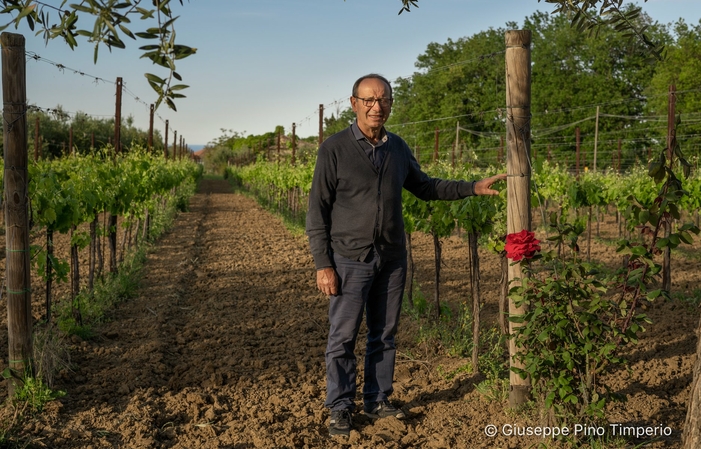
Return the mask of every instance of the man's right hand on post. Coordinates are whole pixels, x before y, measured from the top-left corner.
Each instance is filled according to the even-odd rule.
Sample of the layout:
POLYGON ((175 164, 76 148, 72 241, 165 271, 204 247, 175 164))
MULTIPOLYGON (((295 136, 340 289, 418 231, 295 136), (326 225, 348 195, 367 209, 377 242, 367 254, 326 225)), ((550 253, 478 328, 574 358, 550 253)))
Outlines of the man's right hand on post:
POLYGON ((317 288, 322 292, 327 295, 336 295, 338 292, 338 283, 336 273, 333 267, 327 267, 317 270, 317 288))

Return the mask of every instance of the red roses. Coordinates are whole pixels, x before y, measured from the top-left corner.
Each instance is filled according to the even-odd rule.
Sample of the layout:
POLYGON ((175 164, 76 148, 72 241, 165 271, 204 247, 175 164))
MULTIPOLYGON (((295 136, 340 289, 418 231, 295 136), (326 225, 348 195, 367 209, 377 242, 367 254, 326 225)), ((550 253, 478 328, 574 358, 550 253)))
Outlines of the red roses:
POLYGON ((514 261, 518 261, 524 258, 529 259, 533 257, 535 253, 541 250, 539 240, 535 239, 535 233, 524 229, 517 233, 507 234, 505 248, 508 258, 514 261))

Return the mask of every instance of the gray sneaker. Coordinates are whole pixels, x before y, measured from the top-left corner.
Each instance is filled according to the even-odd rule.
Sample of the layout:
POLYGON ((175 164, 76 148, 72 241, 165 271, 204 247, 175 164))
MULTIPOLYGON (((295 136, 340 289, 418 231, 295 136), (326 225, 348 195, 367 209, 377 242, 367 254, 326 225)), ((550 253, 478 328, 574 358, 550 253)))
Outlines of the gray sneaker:
POLYGON ((352 416, 350 410, 331 410, 331 417, 329 427, 329 434, 334 435, 349 436, 352 425, 352 416))
POLYGON ((402 419, 406 418, 406 414, 400 409, 395 407, 387 400, 384 400, 374 403, 366 404, 364 408, 364 414, 372 419, 376 419, 390 417, 394 417, 398 419, 402 419))

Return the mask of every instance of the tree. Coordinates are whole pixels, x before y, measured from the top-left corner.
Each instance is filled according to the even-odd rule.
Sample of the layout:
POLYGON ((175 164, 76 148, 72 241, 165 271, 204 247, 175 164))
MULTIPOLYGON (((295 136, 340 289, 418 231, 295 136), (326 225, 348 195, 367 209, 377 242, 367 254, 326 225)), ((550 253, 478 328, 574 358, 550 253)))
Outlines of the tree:
MULTIPOLYGON (((642 11, 641 6, 634 6, 629 3, 624 6, 624 0, 544 0, 544 2, 556 5, 553 14, 560 13, 565 13, 572 17, 571 25, 579 31, 585 31, 592 35, 597 35, 601 29, 607 26, 612 26, 626 38, 643 42, 657 59, 662 59, 664 51, 664 45, 649 34, 649 25, 638 21, 642 11)), ((418 0, 402 0, 402 5, 399 14, 405 11, 410 12, 412 6, 418 8, 418 0)))
POLYGON ((0 26, 0 32, 13 25, 17 28, 24 21, 31 30, 42 35, 46 41, 61 37, 72 50, 78 45, 77 37, 85 37, 89 43, 94 43, 94 61, 97 61, 100 46, 104 44, 110 51, 114 48, 122 49, 127 48, 122 36, 126 36, 134 40, 140 39, 155 43, 141 46, 142 56, 149 59, 155 64, 168 70, 168 75, 162 78, 150 73, 145 74, 149 84, 158 95, 155 108, 164 102, 172 109, 176 110, 174 99, 185 97, 180 92, 189 86, 182 84, 175 84, 173 80, 182 81, 181 77, 176 71, 176 61, 195 54, 197 49, 175 43, 175 23, 178 17, 174 15, 170 6, 171 0, 84 0, 76 4, 66 4, 68 0, 63 0, 60 7, 56 7, 32 0, 2 0, 3 8, 0 13, 13 17, 4 25, 0 26), (144 31, 132 32, 127 26, 135 16, 140 21, 156 22, 157 26, 148 27, 144 31), (85 28, 78 28, 79 17, 94 17, 94 24, 85 28))
POLYGON ((355 115, 351 108, 347 108, 339 113, 337 117, 333 114, 329 117, 324 117, 324 136, 330 136, 346 128, 354 121, 355 115))
POLYGON ((454 146, 456 117, 460 117, 461 127, 468 128, 473 132, 460 138, 462 143, 467 143, 470 148, 497 146, 499 134, 503 131, 503 122, 483 112, 503 108, 505 101, 503 86, 504 80, 504 62, 503 53, 504 29, 491 29, 471 36, 455 40, 449 39, 446 44, 430 43, 424 53, 418 56, 415 66, 423 72, 415 72, 411 77, 398 79, 395 83, 393 113, 386 126, 395 131, 397 125, 405 124, 400 131, 412 146, 427 150, 419 152, 419 158, 425 162, 434 145, 436 127, 446 132, 439 136, 440 146, 446 150, 454 146), (437 117, 449 117, 444 120, 436 120, 437 117))

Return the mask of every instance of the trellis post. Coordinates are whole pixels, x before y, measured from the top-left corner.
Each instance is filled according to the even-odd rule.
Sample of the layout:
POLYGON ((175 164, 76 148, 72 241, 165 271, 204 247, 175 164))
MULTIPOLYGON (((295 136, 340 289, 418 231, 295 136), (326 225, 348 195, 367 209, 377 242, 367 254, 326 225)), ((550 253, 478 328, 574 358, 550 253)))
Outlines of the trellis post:
POLYGON ((2 83, 3 105, 4 157, 4 196, 3 200, 6 229, 6 285, 9 357, 8 364, 12 375, 8 383, 10 398, 21 387, 24 377, 33 375, 32 344, 31 285, 30 274, 28 169, 27 128, 25 38, 21 34, 3 33, 0 37, 2 47, 2 83))
MULTIPOLYGON (((530 155, 531 55, 530 46, 532 33, 528 30, 510 30, 505 33, 506 57, 506 133, 507 155, 507 233, 516 233, 522 230, 530 230, 531 224, 530 197, 530 183, 531 175, 529 159, 530 155)), ((526 404, 530 397, 530 379, 521 377, 512 370, 510 376, 509 404, 513 408, 526 404)), ((523 278, 522 262, 509 263, 508 272, 509 285, 515 280, 523 278)), ((514 339, 509 339, 510 367, 523 369, 523 364, 513 357, 524 349, 517 348, 514 339)), ((525 315, 526 309, 525 305, 517 306, 513 299, 509 298, 509 315, 525 315)), ((513 335, 515 327, 525 325, 509 322, 509 332, 513 335)))

